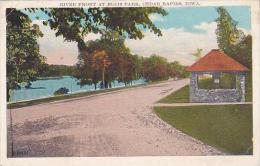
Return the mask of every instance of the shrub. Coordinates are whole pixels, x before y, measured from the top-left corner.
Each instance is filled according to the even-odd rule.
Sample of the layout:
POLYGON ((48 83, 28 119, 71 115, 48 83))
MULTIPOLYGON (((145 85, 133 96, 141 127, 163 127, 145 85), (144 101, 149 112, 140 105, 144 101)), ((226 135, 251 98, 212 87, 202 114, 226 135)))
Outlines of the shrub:
POLYGON ((62 87, 60 88, 56 91, 55 90, 54 95, 57 95, 68 94, 69 91, 70 90, 64 87, 62 87))

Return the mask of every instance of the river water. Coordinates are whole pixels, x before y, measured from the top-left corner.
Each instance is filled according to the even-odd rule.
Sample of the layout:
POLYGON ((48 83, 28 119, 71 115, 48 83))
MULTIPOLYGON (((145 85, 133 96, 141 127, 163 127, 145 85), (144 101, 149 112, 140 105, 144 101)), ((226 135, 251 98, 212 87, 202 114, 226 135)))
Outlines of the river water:
MULTIPOLYGON (((11 94, 10 102, 14 102, 30 100, 43 98, 55 96, 52 94, 57 90, 62 87, 67 87, 65 88, 69 89, 69 93, 76 93, 89 91, 93 91, 95 90, 94 85, 88 85, 82 86, 78 85, 79 80, 73 77, 69 76, 63 76, 63 77, 48 79, 39 80, 32 82, 31 88, 27 88, 23 87, 21 89, 13 90, 12 90, 10 94, 11 94)), ((113 83, 112 81, 112 88, 125 87, 124 83, 119 83, 118 81, 114 81, 113 83)), ((138 85, 145 84, 145 82, 143 79, 135 80, 131 84, 133 85, 138 85)), ((97 86, 97 90, 100 90, 99 86, 97 86)))

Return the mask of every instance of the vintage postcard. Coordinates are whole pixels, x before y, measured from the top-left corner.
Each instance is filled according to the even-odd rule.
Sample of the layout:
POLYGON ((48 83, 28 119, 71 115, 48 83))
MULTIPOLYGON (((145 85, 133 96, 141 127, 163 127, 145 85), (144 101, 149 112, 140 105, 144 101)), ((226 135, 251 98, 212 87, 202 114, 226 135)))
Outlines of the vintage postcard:
POLYGON ((147 0, 141 1, 115 0, 91 1, 0 1, 0 29, 1 35, 0 46, 0 70, 1 152, 0 165, 6 166, 53 165, 111 165, 115 166, 130 165, 158 166, 173 165, 214 165, 231 165, 242 166, 246 164, 252 166, 260 165, 259 138, 259 103, 260 99, 259 78, 260 57, 259 42, 259 0, 239 1, 195 1, 147 0))

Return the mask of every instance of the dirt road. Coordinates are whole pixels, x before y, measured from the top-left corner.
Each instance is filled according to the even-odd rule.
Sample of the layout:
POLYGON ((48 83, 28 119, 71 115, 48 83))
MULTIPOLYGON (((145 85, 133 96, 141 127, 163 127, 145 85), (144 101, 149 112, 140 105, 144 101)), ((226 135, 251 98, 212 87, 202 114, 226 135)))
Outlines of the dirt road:
MULTIPOLYGON (((170 126, 158 118, 152 111, 152 106, 155 102, 174 91, 188 84, 188 80, 171 81, 142 87, 134 88, 114 93, 78 99, 56 102, 15 109, 12 110, 13 124, 13 156, 19 157, 60 156, 143 156, 166 155, 212 155, 223 154, 221 152, 187 135, 186 135, 170 126)), ((11 147, 10 145, 8 154, 11 155, 11 147)))

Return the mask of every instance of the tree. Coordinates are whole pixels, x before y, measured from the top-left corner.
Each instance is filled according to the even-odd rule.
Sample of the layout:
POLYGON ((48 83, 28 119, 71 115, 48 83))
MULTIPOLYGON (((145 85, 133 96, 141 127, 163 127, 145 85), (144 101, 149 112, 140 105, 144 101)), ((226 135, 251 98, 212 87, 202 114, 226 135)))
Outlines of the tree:
POLYGON ((251 34, 246 36, 242 31, 237 28, 237 22, 233 20, 229 13, 228 12, 224 7, 220 7, 216 9, 219 15, 219 16, 216 21, 217 21, 217 28, 216 32, 218 44, 219 48, 223 50, 227 55, 231 56, 231 57, 247 67, 250 68, 252 67, 252 38, 251 34))
POLYGON ((120 35, 118 32, 111 30, 108 31, 105 31, 102 35, 100 41, 101 42, 103 47, 106 51, 108 53, 111 64, 107 70, 107 82, 110 88, 111 86, 111 82, 115 80, 126 82, 121 77, 123 72, 125 72, 127 67, 125 61, 122 61, 129 57, 130 53, 130 49, 125 45, 125 38, 127 38, 123 35, 120 35), (124 68, 121 67, 126 67, 124 68))
POLYGON ((251 35, 247 35, 238 45, 237 54, 236 53, 237 57, 236 60, 250 69, 252 68, 252 37, 251 35))
POLYGON ((244 35, 242 31, 237 28, 237 22, 233 20, 229 13, 228 12, 224 7, 218 7, 217 10, 219 16, 216 20, 217 24, 216 34, 217 36, 217 40, 219 48, 229 55, 234 57, 236 55, 233 55, 234 51, 236 48, 236 44, 238 44, 244 37, 244 35))
POLYGON ((202 56, 202 53, 203 49, 199 48, 197 48, 196 52, 192 53, 191 53, 196 59, 197 62, 202 56))
POLYGON ((80 80, 79 84, 82 86, 86 85, 87 84, 89 85, 94 84, 96 91, 97 85, 97 84, 101 79, 99 71, 93 69, 92 64, 92 56, 94 51, 97 50, 102 50, 101 43, 100 45, 99 40, 95 40, 97 41, 89 41, 80 49, 79 50, 78 61, 76 65, 76 72, 75 77, 80 80))
POLYGON ((189 76, 189 74, 186 70, 186 66, 181 65, 178 61, 176 61, 168 63, 168 73, 169 77, 185 78, 189 76))
POLYGON ((120 82, 124 82, 125 86, 130 83, 133 81, 131 80, 137 79, 136 74, 137 69, 136 62, 137 59, 135 59, 136 57, 130 54, 125 54, 118 57, 118 66, 117 64, 118 72, 118 81, 120 82))
POLYGON ((30 85, 30 82, 35 80, 38 73, 38 67, 46 60, 39 52, 39 46, 37 42, 38 38, 43 36, 37 24, 32 24, 32 23, 28 16, 24 14, 18 10, 9 8, 6 10, 7 28, 6 38, 7 44, 7 99, 9 102, 10 94, 10 89, 15 89, 20 88, 20 83, 24 82, 30 85))
POLYGON ((76 76, 80 81, 80 85, 82 85, 82 86, 87 84, 91 85, 93 83, 95 86, 95 90, 96 88, 97 82, 102 81, 102 83, 107 83, 103 85, 107 85, 110 81, 115 79, 115 73, 114 69, 110 71, 114 64, 114 58, 110 56, 115 56, 115 52, 111 52, 110 46, 111 47, 115 45, 107 43, 103 41, 99 40, 91 41, 87 42, 85 48, 78 51, 80 52, 78 59, 77 68, 77 72, 76 76), (105 51, 107 55, 107 60, 113 64, 110 64, 106 70, 107 71, 104 76, 107 80, 102 80, 102 76, 101 78, 102 73, 101 70, 96 69, 94 68, 95 64, 94 65, 95 60, 93 57, 95 54, 95 52, 102 52, 100 51, 105 51))
POLYGON ((96 71, 101 71, 102 75, 102 84, 104 89, 105 87, 105 72, 107 68, 108 68, 110 64, 111 66, 111 63, 108 58, 108 54, 103 50, 104 51, 95 51, 93 52, 92 61, 93 61, 92 66, 96 71))
POLYGON ((144 59, 144 65, 143 63, 144 71, 144 78, 149 81, 156 81, 163 80, 168 78, 167 68, 168 62, 167 64, 167 59, 157 55, 152 55, 149 57, 144 59))
POLYGON ((251 35, 246 36, 243 32, 237 28, 237 22, 233 20, 229 13, 228 12, 224 7, 218 7, 217 10, 219 17, 216 19, 217 23, 217 27, 216 32, 218 45, 220 49, 221 49, 228 55, 242 64, 248 67, 249 68, 251 68, 252 64, 252 39, 251 35))
POLYGON ((179 66, 179 62, 175 61, 175 62, 168 63, 167 68, 167 72, 169 76, 169 77, 174 78, 176 78, 178 74, 177 75, 178 71, 177 67, 179 66), (176 65, 177 62, 178 65, 176 65))
POLYGON ((144 37, 142 30, 144 28, 148 28, 152 32, 160 36, 162 35, 160 29, 155 26, 148 16, 151 14, 158 14, 163 16, 167 15, 166 10, 158 7, 144 7, 140 8, 26 8, 29 12, 33 13, 40 10, 49 16, 49 19, 43 22, 44 25, 49 25, 51 29, 56 30, 56 36, 63 36, 66 41, 75 41, 81 44, 84 43, 84 38, 87 34, 92 33, 101 33, 105 31, 110 30, 116 31, 120 35, 127 34, 129 38, 134 39, 140 39, 144 37))
POLYGON ((126 84, 130 83, 136 77, 134 77, 137 71, 135 66, 139 63, 135 61, 138 60, 136 56, 134 56, 130 53, 130 49, 126 47, 125 42, 125 37, 121 35, 114 31, 108 31, 102 33, 101 39, 96 40, 87 42, 86 45, 85 50, 82 49, 80 52, 78 64, 77 63, 78 69, 78 77, 82 85, 87 84, 91 84, 95 80, 97 83, 100 79, 103 83, 102 77, 97 77, 97 74, 101 72, 88 66, 93 66, 93 56, 95 51, 106 51, 108 61, 112 63, 106 68, 106 72, 104 73, 105 77, 104 84, 105 82, 106 88, 111 86, 111 81, 117 80, 126 84))
POLYGON ((74 41, 78 43, 80 48, 84 43, 84 38, 87 34, 92 33, 101 33, 108 30, 112 30, 118 32, 121 36, 125 33, 132 39, 140 39, 144 37, 142 32, 142 28, 148 28, 152 32, 160 36, 162 35, 161 31, 157 28, 149 18, 149 14, 159 14, 164 16, 168 14, 164 9, 157 7, 146 7, 142 8, 39 8, 31 8, 25 9, 30 12, 34 12, 40 10, 49 16, 49 19, 43 22, 44 25, 49 25, 52 29, 56 31, 56 36, 62 35, 66 41, 74 41))

